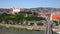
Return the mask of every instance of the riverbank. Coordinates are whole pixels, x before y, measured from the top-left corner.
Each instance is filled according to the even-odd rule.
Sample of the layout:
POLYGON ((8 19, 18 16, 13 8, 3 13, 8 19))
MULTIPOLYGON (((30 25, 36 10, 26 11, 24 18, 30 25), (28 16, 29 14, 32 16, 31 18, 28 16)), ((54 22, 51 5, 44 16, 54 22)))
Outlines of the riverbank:
MULTIPOLYGON (((14 28, 25 29, 29 28, 33 28, 35 26, 27 26, 21 25, 17 25, 5 24, 1 24, 0 22, 0 26, 3 26, 9 28, 10 27, 14 28)), ((39 27, 38 31, 39 30, 45 31, 45 27, 43 26, 39 26, 35 27, 35 28, 39 27)), ((53 31, 56 32, 60 31, 59 29, 54 29, 53 27, 53 31)), ((37 30, 36 28, 35 30, 37 30)), ((32 29, 30 29, 30 30, 31 30, 32 29)))
MULTIPOLYGON (((20 28, 24 29, 32 28, 34 30, 44 30, 46 29, 42 26, 35 26, 37 27, 33 26, 27 26, 21 25, 17 25, 5 24, 1 24, 0 22, 0 26, 4 26, 8 28, 11 27, 16 28, 20 28)), ((31 30, 32 29, 30 29, 30 30, 31 30)))

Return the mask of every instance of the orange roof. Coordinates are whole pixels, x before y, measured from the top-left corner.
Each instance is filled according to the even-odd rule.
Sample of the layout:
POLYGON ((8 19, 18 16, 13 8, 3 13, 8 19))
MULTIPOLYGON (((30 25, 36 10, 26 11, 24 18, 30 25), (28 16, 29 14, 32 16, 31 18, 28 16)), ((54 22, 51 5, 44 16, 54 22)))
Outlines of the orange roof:
POLYGON ((60 14, 56 14, 52 15, 53 20, 54 19, 56 19, 60 20, 60 14))

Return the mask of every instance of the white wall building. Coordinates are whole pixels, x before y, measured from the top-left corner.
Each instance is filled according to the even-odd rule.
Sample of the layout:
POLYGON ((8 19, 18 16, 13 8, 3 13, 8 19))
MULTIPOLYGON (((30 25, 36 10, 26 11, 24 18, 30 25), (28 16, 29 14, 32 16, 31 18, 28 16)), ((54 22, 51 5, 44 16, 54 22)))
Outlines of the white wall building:
POLYGON ((12 8, 12 14, 19 13, 20 12, 20 8, 12 8))

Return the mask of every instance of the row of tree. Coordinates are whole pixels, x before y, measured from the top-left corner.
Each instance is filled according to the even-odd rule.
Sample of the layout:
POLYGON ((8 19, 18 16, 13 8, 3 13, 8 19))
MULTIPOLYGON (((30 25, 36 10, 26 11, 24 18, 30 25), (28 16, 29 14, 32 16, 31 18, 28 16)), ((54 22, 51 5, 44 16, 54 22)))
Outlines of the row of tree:
MULTIPOLYGON (((27 14, 25 13, 31 14, 31 12, 19 12, 18 14, 14 15, 10 14, 6 14, 6 13, 0 15, 0 22, 3 21, 6 23, 9 23, 7 22, 12 21, 14 23, 23 23, 25 21, 38 21, 46 19, 42 17, 33 16, 29 17, 31 16, 26 17, 25 18, 23 14, 27 14)), ((34 15, 37 15, 37 13, 34 13, 34 15)))

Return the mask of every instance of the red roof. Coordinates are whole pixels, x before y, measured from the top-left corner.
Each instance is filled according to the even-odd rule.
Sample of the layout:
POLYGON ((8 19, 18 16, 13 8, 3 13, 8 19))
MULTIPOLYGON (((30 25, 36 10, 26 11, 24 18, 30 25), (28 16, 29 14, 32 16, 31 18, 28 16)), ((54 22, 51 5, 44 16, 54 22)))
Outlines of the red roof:
POLYGON ((60 20, 60 14, 56 14, 52 15, 53 20, 54 19, 56 19, 60 20))

